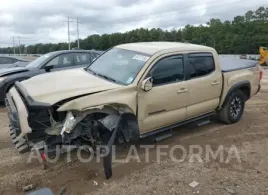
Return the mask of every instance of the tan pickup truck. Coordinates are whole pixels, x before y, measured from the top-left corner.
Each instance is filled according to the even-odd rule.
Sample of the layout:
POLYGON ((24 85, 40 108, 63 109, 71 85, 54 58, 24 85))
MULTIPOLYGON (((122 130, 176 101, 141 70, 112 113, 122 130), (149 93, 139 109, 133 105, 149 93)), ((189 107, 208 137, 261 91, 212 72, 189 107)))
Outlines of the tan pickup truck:
MULTIPOLYGON (((21 152, 29 151, 34 145, 42 143, 52 150, 57 145, 73 145, 77 146, 87 144, 95 148, 99 144, 108 144, 109 148, 115 142, 128 142, 149 136, 161 136, 175 127, 195 121, 201 121, 216 113, 220 121, 229 124, 239 121, 243 114, 245 103, 249 98, 259 92, 262 70, 256 61, 225 58, 220 58, 216 51, 212 48, 204 46, 184 43, 168 42, 147 42, 145 43, 132 43, 119 45, 108 50, 87 67, 50 73, 34 77, 25 81, 16 83, 7 94, 6 105, 9 111, 10 131, 15 146, 21 152)), ((108 179, 110 174, 108 170, 106 174, 108 179)))

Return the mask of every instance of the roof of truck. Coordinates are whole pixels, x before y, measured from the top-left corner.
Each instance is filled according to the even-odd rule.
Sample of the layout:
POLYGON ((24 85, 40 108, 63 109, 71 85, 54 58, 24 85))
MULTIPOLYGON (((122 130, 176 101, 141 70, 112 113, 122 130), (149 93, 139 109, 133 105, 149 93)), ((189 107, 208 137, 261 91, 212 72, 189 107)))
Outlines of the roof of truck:
POLYGON ((160 51, 169 49, 182 50, 180 51, 187 50, 196 50, 201 51, 206 50, 204 51, 212 50, 214 49, 206 46, 205 46, 187 43, 175 42, 139 42, 137 43, 130 43, 118 45, 117 47, 124 49, 131 50, 138 52, 139 52, 152 55, 153 54, 160 51))

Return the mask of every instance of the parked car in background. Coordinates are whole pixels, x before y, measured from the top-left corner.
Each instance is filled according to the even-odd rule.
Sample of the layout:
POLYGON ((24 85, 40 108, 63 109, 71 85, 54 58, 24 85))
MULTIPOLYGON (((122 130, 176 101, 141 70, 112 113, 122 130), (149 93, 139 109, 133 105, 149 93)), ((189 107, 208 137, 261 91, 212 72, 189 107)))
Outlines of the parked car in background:
POLYGON ((28 63, 29 65, 29 61, 25 60, 24 59, 12 56, 0 56, 0 69, 4 68, 19 67, 23 67, 27 65, 28 63))
POLYGON ((24 67, 14 67, 12 68, 0 69, 0 102, 4 102, 5 96, 6 93, 15 82, 25 80, 34 76, 37 75, 49 72, 60 71, 60 70, 76 68, 83 67, 87 66, 102 53, 101 51, 91 50, 65 50, 63 51, 58 51, 45 54, 30 63, 24 67))

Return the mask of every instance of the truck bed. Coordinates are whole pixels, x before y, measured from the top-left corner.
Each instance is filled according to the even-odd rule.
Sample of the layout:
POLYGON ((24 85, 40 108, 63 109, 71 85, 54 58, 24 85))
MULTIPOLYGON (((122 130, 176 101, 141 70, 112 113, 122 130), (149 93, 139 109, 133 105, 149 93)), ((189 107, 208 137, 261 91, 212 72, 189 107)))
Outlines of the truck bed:
POLYGON ((228 72, 243 69, 250 68, 256 66, 258 63, 258 61, 243 59, 235 59, 231 57, 224 57, 220 56, 220 63, 222 71, 223 72, 228 72))

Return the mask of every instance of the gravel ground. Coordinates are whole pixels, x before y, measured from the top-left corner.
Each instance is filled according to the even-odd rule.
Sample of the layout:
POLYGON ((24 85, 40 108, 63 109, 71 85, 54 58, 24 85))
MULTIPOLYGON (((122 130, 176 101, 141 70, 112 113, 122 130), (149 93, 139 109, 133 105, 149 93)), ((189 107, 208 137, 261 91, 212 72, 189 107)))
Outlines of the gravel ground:
MULTIPOLYGON (((156 159, 157 149, 150 149, 150 161, 145 163, 145 151, 142 149, 137 149, 141 162, 139 163, 133 159, 129 162, 117 162, 113 164, 113 177, 109 180, 105 180, 102 165, 96 162, 84 163, 77 160, 76 152, 71 155, 73 161, 66 163, 66 156, 62 156, 58 162, 54 164, 49 164, 48 169, 43 170, 37 160, 27 164, 28 154, 20 155, 14 148, 8 133, 8 124, 5 108, 0 108, 0 195, 15 194, 23 194, 22 187, 29 184, 34 184, 36 188, 49 187, 56 193, 65 186, 67 194, 152 194, 241 194, 245 195, 260 194, 268 194, 268 168, 267 164, 268 156, 268 134, 267 130, 268 124, 267 116, 268 110, 268 93, 265 74, 263 84, 264 86, 262 91, 247 102, 245 112, 242 119, 239 123, 229 126, 215 122, 199 127, 187 126, 174 130, 173 137, 163 141, 156 143, 155 147, 162 145, 168 145, 170 149, 172 146, 179 145, 187 150, 185 161, 179 162, 175 162, 164 155, 158 163, 156 159), (223 161, 219 158, 206 158, 205 152, 208 146, 215 151, 221 144, 223 147, 223 161), (198 145, 202 148, 203 152, 200 159, 196 158, 188 151, 192 144, 198 145), (195 180, 199 184, 193 188, 188 185, 195 180)), ((116 156, 124 159, 127 155, 127 146, 122 146, 116 156)), ((143 140, 135 146, 139 148, 141 144, 147 144, 152 142, 147 140, 143 140)), ((177 158, 182 158, 182 152, 174 153, 177 158)))

